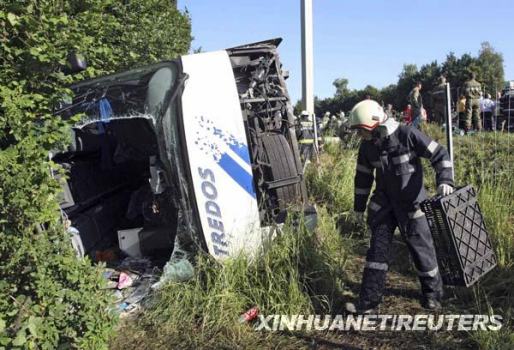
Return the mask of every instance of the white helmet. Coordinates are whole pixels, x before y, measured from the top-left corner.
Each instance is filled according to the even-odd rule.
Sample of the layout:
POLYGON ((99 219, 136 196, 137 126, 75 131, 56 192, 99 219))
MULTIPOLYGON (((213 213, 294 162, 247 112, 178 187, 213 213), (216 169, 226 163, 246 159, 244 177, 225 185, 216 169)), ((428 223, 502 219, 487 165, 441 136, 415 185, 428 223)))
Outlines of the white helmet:
POLYGON ((363 100, 355 105, 352 109, 350 113, 350 128, 361 128, 370 131, 374 130, 377 126, 385 121, 387 117, 383 109, 380 104, 375 101, 371 100, 363 100))

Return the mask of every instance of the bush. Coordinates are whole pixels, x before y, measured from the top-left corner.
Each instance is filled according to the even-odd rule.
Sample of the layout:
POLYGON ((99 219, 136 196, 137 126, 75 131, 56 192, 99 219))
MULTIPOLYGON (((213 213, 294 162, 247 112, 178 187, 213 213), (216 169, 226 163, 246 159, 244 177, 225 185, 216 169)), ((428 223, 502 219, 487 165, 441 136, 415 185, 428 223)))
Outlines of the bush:
POLYGON ((128 67, 173 58, 188 51, 191 39, 189 17, 176 9, 170 1, 160 0, 143 1, 77 0, 63 1, 41 0, 7 0, 0 2, 0 347, 53 349, 59 347, 89 349, 105 348, 116 318, 106 310, 110 299, 101 292, 102 283, 101 270, 86 259, 76 259, 66 232, 61 223, 56 197, 59 187, 49 170, 55 166, 49 159, 49 152, 64 147, 68 124, 52 114, 58 101, 69 93, 65 86, 77 80, 93 77, 128 67), (73 76, 66 75, 66 57, 72 51, 82 54, 90 64, 87 70, 73 76))

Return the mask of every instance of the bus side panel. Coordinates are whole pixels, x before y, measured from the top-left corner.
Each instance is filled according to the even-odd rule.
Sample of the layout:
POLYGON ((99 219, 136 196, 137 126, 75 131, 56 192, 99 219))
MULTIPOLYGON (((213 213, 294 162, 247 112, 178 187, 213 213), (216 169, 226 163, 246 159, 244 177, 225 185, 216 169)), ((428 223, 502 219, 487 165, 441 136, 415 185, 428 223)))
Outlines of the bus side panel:
POLYGON ((185 83, 182 99, 182 107, 185 135, 198 212, 209 253, 219 260, 237 255, 241 252, 251 255, 257 251, 262 243, 258 207, 254 185, 250 158, 241 109, 232 68, 226 50, 185 56, 181 57, 183 70, 189 77, 185 83))

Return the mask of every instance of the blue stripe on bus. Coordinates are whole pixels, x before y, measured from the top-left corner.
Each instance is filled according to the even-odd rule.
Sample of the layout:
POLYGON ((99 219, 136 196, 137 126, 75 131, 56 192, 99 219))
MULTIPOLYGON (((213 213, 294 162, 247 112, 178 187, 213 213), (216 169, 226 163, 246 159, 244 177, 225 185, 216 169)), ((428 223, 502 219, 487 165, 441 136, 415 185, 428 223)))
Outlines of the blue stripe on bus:
POLYGON ((251 196, 256 199, 255 191, 253 185, 253 176, 240 166, 235 160, 231 158, 228 154, 224 153, 218 162, 222 169, 242 188, 251 196))

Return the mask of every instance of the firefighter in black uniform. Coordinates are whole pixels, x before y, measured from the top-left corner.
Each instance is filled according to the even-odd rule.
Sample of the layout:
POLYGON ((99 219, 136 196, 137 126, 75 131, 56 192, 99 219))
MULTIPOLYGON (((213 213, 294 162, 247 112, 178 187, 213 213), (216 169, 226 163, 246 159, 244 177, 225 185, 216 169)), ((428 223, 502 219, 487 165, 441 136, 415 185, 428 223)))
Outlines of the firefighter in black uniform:
POLYGON ((314 149, 314 124, 311 117, 307 111, 302 111, 300 117, 298 125, 299 131, 299 137, 300 154, 303 162, 309 162, 314 149))
POLYGON ((357 221, 364 222, 364 211, 375 179, 376 185, 367 208, 367 223, 371 229, 371 239, 363 275, 359 303, 355 305, 350 303, 346 305, 349 312, 365 313, 374 312, 381 301, 391 254, 391 244, 395 228, 399 228, 413 259, 419 278, 423 296, 421 302, 423 307, 433 310, 441 309, 442 287, 442 280, 439 272, 432 238, 425 215, 419 205, 426 197, 420 156, 429 159, 436 172, 437 190, 440 195, 447 195, 453 192, 452 165, 447 152, 443 147, 414 127, 403 125, 387 117, 382 108, 376 101, 364 100, 355 105, 351 112, 350 126, 357 130, 362 139, 358 156, 355 179, 354 208, 357 221))

